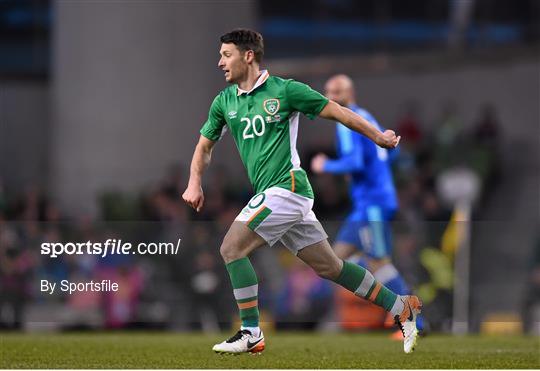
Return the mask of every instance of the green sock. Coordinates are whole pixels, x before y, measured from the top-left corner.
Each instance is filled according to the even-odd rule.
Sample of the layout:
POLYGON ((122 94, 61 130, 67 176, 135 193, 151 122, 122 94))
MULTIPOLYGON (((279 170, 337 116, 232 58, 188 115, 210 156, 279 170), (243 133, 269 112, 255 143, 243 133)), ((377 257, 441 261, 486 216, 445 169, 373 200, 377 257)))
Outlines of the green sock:
POLYGON ((259 318, 258 301, 257 297, 258 293, 258 280, 254 269, 248 257, 245 257, 226 264, 233 288, 235 298, 239 308, 240 318, 244 327, 259 327, 259 318))
POLYGON ((376 281, 372 274, 361 266, 345 261, 344 260, 342 270, 339 277, 334 281, 344 287, 358 296, 370 301, 379 306, 383 307, 386 311, 390 312, 394 315, 399 315, 403 308, 403 306, 397 295, 380 283, 376 281))

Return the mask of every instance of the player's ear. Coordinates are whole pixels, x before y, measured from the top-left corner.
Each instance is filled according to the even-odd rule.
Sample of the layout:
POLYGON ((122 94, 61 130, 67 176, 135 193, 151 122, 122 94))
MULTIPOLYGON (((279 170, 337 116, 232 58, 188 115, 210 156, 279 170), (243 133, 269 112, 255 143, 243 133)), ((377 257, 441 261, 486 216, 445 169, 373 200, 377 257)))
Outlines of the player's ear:
POLYGON ((253 62, 255 57, 254 52, 253 50, 247 50, 244 54, 244 58, 245 60, 248 64, 253 62))

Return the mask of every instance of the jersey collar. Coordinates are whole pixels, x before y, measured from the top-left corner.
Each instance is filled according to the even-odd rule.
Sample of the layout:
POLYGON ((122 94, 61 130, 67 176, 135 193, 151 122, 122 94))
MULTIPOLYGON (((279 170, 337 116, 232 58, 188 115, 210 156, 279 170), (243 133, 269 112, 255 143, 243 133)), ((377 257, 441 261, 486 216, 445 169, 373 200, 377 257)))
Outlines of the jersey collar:
POLYGON ((247 91, 243 90, 237 86, 237 96, 239 96, 243 94, 248 94, 250 93, 260 86, 266 81, 269 76, 269 72, 267 70, 263 70, 260 76, 251 90, 247 91))

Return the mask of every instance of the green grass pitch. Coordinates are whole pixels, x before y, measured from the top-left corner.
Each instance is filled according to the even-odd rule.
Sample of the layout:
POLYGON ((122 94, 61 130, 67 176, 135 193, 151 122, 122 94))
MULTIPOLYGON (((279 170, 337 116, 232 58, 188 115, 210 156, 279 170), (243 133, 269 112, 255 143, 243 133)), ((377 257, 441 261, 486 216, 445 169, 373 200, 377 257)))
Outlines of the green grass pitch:
POLYGON ((210 335, 193 333, 187 334, 165 333, 121 332, 117 333, 36 334, 0 333, 0 368, 190 368, 344 368, 540 368, 540 339, 536 337, 481 337, 477 336, 457 337, 433 335, 420 339, 415 353, 407 355, 402 352, 402 344, 389 339, 387 334, 266 333, 267 347, 262 355, 219 355, 212 352, 211 347, 214 343, 223 340, 224 334, 210 335))

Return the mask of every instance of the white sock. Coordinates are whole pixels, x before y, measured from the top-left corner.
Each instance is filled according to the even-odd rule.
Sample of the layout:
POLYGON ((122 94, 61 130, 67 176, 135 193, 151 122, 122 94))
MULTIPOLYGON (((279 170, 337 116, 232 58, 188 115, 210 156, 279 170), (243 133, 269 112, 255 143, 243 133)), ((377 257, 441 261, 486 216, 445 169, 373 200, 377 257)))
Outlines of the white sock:
POLYGON ((401 295, 397 295, 397 298, 393 306, 390 311, 390 313, 394 316, 399 315, 403 312, 404 306, 403 300, 401 295))
POLYGON ((260 336, 260 333, 261 331, 259 327, 247 327, 241 326, 241 330, 246 330, 250 331, 251 334, 256 337, 260 336))

